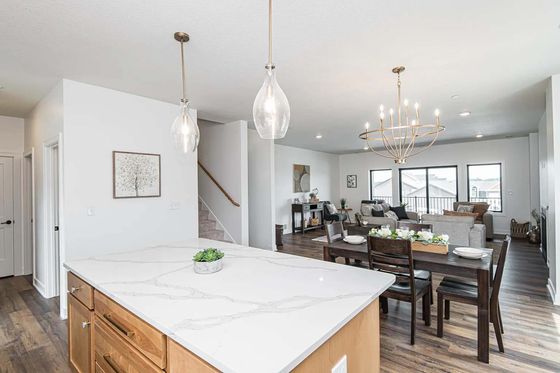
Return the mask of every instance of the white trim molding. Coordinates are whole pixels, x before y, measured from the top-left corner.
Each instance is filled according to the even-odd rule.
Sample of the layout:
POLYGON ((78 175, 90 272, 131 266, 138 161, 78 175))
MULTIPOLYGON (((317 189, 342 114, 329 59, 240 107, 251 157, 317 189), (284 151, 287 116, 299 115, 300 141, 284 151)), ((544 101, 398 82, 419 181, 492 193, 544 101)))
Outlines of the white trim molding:
POLYGON ((551 297, 552 301, 554 305, 560 305, 560 299, 558 299, 554 285, 550 278, 548 278, 548 281, 546 286, 551 297))

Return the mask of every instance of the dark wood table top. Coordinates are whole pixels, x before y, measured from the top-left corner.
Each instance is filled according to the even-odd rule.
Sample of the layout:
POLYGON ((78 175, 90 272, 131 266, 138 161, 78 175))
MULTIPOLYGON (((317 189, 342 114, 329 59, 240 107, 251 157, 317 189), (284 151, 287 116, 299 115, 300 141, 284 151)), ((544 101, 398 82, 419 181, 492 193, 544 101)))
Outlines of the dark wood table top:
MULTIPOLYGON (((461 246, 453 245, 449 245, 449 251, 447 255, 417 251, 412 252, 416 269, 424 269, 442 273, 453 273, 457 275, 463 274, 467 277, 476 277, 477 270, 487 270, 491 271, 493 262, 492 257, 493 249, 483 249, 488 255, 482 259, 476 260, 463 258, 453 253, 454 248, 461 246), (451 271, 449 267, 454 267, 455 270, 451 271), (460 274, 456 271, 460 269, 460 274)), ((331 253, 335 255, 364 261, 368 261, 367 252, 367 243, 356 245, 347 243, 341 240, 331 243, 326 243, 324 246, 328 248, 331 253)))

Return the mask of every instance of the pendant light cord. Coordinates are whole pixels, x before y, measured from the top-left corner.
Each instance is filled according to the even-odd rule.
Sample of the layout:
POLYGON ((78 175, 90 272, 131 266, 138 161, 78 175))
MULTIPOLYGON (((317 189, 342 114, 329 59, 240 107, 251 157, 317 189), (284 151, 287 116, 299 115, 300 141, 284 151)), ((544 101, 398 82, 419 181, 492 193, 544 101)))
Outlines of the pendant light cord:
POLYGON ((272 0, 269 0, 269 31, 269 42, 268 65, 272 67, 272 0))
POLYGON ((182 83, 182 99, 181 101, 185 103, 187 102, 186 95, 185 73, 184 53, 184 42, 181 41, 180 45, 181 57, 181 63, 182 83))

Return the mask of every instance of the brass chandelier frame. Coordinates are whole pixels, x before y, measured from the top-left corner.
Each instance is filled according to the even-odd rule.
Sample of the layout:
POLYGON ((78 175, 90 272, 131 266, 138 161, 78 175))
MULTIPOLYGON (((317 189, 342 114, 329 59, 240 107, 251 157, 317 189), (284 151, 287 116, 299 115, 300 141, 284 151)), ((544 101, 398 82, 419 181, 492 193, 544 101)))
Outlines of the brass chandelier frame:
POLYGON ((405 70, 405 66, 399 66, 392 69, 393 73, 397 74, 397 96, 398 102, 396 124, 393 109, 389 110, 389 125, 385 125, 385 114, 383 106, 380 107, 379 122, 379 128, 369 130, 369 123, 366 123, 366 130, 359 134, 359 138, 366 141, 369 150, 380 156, 394 160, 396 164, 404 164, 408 158, 416 155, 427 150, 434 144, 438 137, 440 132, 444 131, 446 127, 441 124, 439 116, 439 110, 435 111, 436 120, 435 124, 424 124, 420 123, 419 106, 416 102, 414 106, 415 112, 415 118, 410 121, 408 100, 401 101, 401 83, 400 74, 405 70), (373 143, 381 142, 385 149, 381 151, 376 150, 373 143), (417 144, 417 140, 425 139, 429 139, 427 143, 417 144), (402 107, 404 103, 404 111, 402 107))

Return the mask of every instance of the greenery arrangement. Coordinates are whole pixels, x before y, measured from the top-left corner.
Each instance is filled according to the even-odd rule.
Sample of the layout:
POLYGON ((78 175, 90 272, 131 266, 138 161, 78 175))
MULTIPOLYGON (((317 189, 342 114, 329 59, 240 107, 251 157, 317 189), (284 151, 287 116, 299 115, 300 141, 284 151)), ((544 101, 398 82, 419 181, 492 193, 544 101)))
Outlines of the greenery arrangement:
POLYGON ((390 239, 403 239, 422 242, 428 244, 432 244, 447 245, 449 241, 449 236, 445 234, 436 235, 431 232, 419 231, 421 232, 416 232, 413 230, 400 229, 392 230, 386 227, 384 228, 380 228, 378 229, 374 228, 370 230, 369 235, 375 237, 390 239))
POLYGON ((541 217, 537 209, 533 209, 531 212, 531 215, 532 217, 535 221, 535 225, 540 228, 540 221, 541 217))
POLYGON ((340 201, 341 207, 342 209, 346 208, 346 204, 347 202, 346 198, 341 198, 340 201))
POLYGON ((198 252, 194 255, 193 260, 196 262, 213 262, 218 260, 224 257, 224 253, 217 249, 213 248, 207 248, 209 249, 202 250, 198 252))

